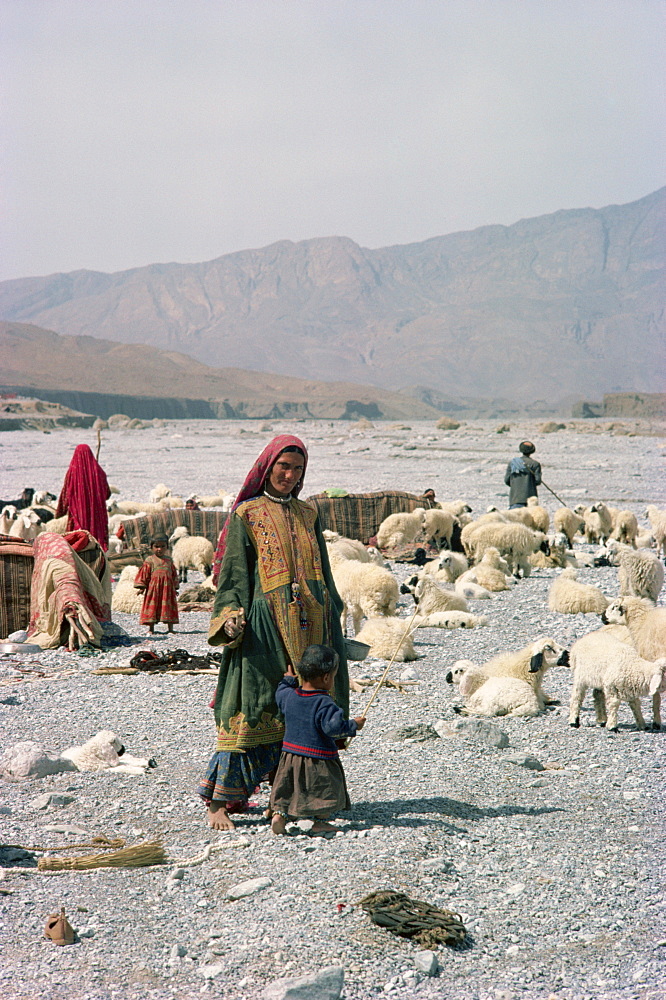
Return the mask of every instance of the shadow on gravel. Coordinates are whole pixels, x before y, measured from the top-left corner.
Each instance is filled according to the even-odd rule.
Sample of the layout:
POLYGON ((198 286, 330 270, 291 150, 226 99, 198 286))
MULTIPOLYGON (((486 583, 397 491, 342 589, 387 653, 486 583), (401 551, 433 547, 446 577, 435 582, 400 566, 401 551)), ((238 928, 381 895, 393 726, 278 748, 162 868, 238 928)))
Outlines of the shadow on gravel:
POLYGON ((559 807, 525 807, 518 805, 506 804, 482 808, 468 803, 443 797, 402 799, 379 801, 356 801, 353 808, 355 820, 371 823, 383 823, 394 826, 414 827, 432 825, 434 816, 441 816, 441 826, 457 830, 443 818, 448 817, 465 821, 475 821, 519 815, 534 816, 567 811, 559 807))

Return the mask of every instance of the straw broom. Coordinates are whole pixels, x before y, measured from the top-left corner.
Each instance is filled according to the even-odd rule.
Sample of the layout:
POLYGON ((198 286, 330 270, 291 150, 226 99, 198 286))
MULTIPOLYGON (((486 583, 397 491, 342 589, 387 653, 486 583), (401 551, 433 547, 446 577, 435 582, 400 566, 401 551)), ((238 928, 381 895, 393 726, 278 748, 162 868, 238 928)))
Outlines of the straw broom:
POLYGON ((102 867, 137 867, 166 864, 168 860, 161 840, 155 840, 109 853, 94 854, 72 858, 39 858, 38 863, 38 870, 42 871, 89 870, 102 867))

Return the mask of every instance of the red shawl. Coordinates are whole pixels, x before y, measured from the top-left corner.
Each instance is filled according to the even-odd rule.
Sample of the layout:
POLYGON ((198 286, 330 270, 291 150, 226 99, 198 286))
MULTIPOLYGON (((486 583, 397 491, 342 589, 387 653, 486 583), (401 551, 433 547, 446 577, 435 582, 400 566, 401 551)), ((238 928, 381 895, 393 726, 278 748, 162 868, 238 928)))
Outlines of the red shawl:
POLYGON ((94 456, 88 445, 78 445, 75 450, 65 477, 58 503, 56 517, 68 514, 67 529, 71 531, 83 529, 89 531, 106 552, 108 545, 108 517, 106 505, 110 492, 106 475, 94 456))
MULTIPOLYGON (((283 434, 274 438, 261 453, 248 474, 237 496, 232 508, 232 512, 243 502, 259 495, 262 491, 269 473, 281 453, 288 447, 298 447, 304 454, 304 466, 300 482, 292 490, 292 496, 298 496, 302 488, 308 460, 307 449, 300 439, 292 435, 283 434)), ((216 586, 226 546, 226 539, 229 522, 229 517, 219 537, 213 567, 213 581, 216 586)))

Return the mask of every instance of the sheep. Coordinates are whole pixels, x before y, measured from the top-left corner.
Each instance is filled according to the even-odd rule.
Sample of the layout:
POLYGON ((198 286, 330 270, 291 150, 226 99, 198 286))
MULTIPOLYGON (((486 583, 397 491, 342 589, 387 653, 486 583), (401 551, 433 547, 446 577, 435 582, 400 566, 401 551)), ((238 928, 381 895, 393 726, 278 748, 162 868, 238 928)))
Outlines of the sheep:
POLYGON ((537 532, 520 523, 488 522, 480 525, 475 521, 463 529, 462 540, 467 556, 476 562, 480 560, 487 548, 495 547, 506 560, 512 575, 528 577, 531 571, 529 555, 541 548, 544 551, 548 551, 546 536, 541 532, 537 532))
POLYGON ((573 548, 575 535, 583 528, 585 523, 584 518, 574 511, 567 507, 560 507, 555 512, 553 519, 553 525, 555 532, 560 532, 566 535, 569 548, 573 548))
POLYGON ((15 505, 5 505, 0 513, 0 534, 9 535, 10 531, 18 516, 18 511, 15 505))
POLYGON ((58 518, 54 518, 44 525, 43 532, 51 532, 61 534, 67 534, 67 527, 69 519, 68 513, 58 518))
POLYGON ((638 523, 635 514, 628 510, 618 510, 613 512, 611 538, 619 542, 630 546, 636 549, 636 539, 638 532, 638 523))
POLYGON ((124 546, 123 539, 115 535, 110 534, 108 540, 108 548, 107 550, 109 555, 119 555, 123 552, 124 546))
POLYGON ((156 767, 156 763, 153 759, 137 758, 125 753, 124 747, 116 734, 111 731, 101 731, 81 746, 73 746, 61 752, 60 757, 73 762, 78 770, 91 772, 108 771, 133 775, 140 775, 145 774, 146 769, 156 767))
POLYGON ((404 619, 380 617, 369 617, 356 637, 357 640, 370 646, 369 656, 389 660, 395 655, 395 660, 402 662, 418 659, 419 655, 414 649, 411 630, 405 635, 406 627, 404 619))
POLYGON ((644 548, 648 549, 656 546, 656 540, 654 534, 647 529, 639 529, 635 541, 637 548, 644 548))
POLYGON ((651 551, 641 549, 637 550, 628 545, 624 545, 611 538, 607 544, 606 549, 610 559, 613 563, 618 565, 618 573, 619 591, 621 596, 632 596, 646 598, 655 604, 662 588, 664 580, 664 567, 657 554, 651 551))
POLYGON ((612 519, 610 511, 606 504, 600 501, 584 509, 583 513, 584 525, 584 532, 587 542, 591 544, 605 544, 610 536, 612 529, 612 519))
POLYGON ((612 601, 606 608, 601 617, 604 624, 619 624, 628 626, 633 644, 642 658, 654 661, 666 655, 666 607, 655 608, 648 600, 636 597, 626 596, 612 601))
POLYGON ((440 504, 440 508, 451 513, 452 515, 460 520, 464 518, 472 512, 472 508, 463 500, 456 500, 447 502, 442 501, 440 504))
POLYGON ((507 575, 499 568, 501 564, 507 565, 496 548, 490 547, 485 551, 481 560, 477 565, 466 571, 460 576, 456 582, 469 582, 474 583, 492 592, 499 592, 508 590, 515 584, 515 580, 507 575))
POLYGON ((220 489, 218 493, 213 495, 195 496, 200 507, 219 507, 226 511, 230 511, 235 499, 235 495, 228 493, 225 489, 220 489))
POLYGON ((548 606, 550 611, 568 614, 601 614, 608 604, 608 600, 598 588, 591 585, 582 584, 577 582, 577 572, 572 566, 562 572, 553 582, 549 591, 548 606))
POLYGON ((548 512, 543 506, 539 505, 538 498, 534 496, 527 498, 527 509, 533 520, 536 529, 548 534, 550 524, 550 517, 548 512))
POLYGON ((566 568, 572 565, 577 565, 577 558, 569 548, 567 536, 561 531, 547 535, 547 540, 549 552, 546 554, 540 550, 529 556, 530 564, 535 568, 566 568))
POLYGON ((172 559, 178 573, 179 580, 182 584, 187 582, 189 568, 200 571, 205 578, 211 573, 214 555, 214 547, 208 539, 200 536, 190 536, 187 526, 178 526, 168 540, 172 546, 172 559))
POLYGON ((481 600, 490 600, 492 595, 490 591, 469 579, 463 579, 459 578, 454 584, 454 590, 468 601, 481 600))
POLYGON ((439 548, 450 549, 455 518, 449 511, 432 508, 424 511, 424 530, 426 541, 432 542, 439 548))
POLYGON ((490 521, 497 520, 507 523, 519 522, 535 531, 536 527, 536 522, 530 511, 525 507, 512 508, 505 510, 500 510, 494 506, 490 506, 487 510, 486 514, 477 519, 477 523, 486 523, 490 521))
POLYGON ((573 681, 569 714, 569 725, 577 729, 580 725, 580 708, 588 688, 593 688, 596 719, 598 725, 607 727, 611 731, 618 732, 618 710, 622 701, 628 702, 639 730, 646 729, 639 699, 649 694, 653 700, 653 716, 652 729, 658 731, 661 727, 660 707, 661 695, 666 688, 666 656, 654 661, 644 660, 633 646, 600 629, 585 636, 575 642, 570 651, 570 665, 573 671, 573 681))
POLYGON ((344 537, 326 528, 323 532, 331 565, 344 559, 354 559, 364 563, 372 562, 383 567, 387 566, 385 559, 374 546, 370 549, 358 540, 344 537))
POLYGON ((164 508, 157 503, 141 503, 131 500, 119 500, 109 499, 106 504, 108 515, 123 514, 137 516, 143 516, 150 513, 162 513, 164 508))
POLYGON ((461 553, 447 550, 440 553, 439 557, 426 564, 423 568, 424 574, 431 575, 435 578, 448 582, 454 582, 463 573, 468 569, 469 565, 467 558, 461 553))
POLYGON ((149 493, 149 499, 150 503, 156 503, 162 499, 171 495, 171 491, 165 484, 161 483, 155 486, 149 493))
POLYGON ((508 677, 486 677, 480 685, 478 681, 485 675, 469 672, 461 678, 459 689, 465 700, 464 708, 459 710, 461 714, 494 717, 509 715, 516 717, 534 717, 542 712, 537 696, 529 683, 518 678, 508 677))
POLYGON ((158 503, 158 510, 162 511, 177 508, 185 508, 185 501, 183 497, 169 495, 169 496, 162 498, 158 503))
POLYGON ((466 600, 459 594, 440 585, 430 577, 414 575, 404 582, 400 588, 401 593, 407 594, 411 593, 421 615, 426 616, 434 612, 469 611, 466 600))
POLYGON ((365 563, 354 560, 343 560, 332 566, 332 573, 339 595, 343 602, 342 622, 343 632, 346 632, 347 618, 348 613, 352 614, 354 633, 359 631, 362 617, 394 616, 398 598, 398 582, 390 571, 371 563, 365 563))
POLYGON ((134 588, 134 582, 139 570, 138 566, 126 566, 122 570, 112 596, 111 605, 112 611, 122 612, 132 614, 140 614, 143 602, 143 594, 134 588))
POLYGON ((659 508, 652 504, 647 506, 645 514, 649 521, 656 545, 657 551, 666 557, 666 511, 659 508))
POLYGON ((212 575, 210 575, 199 584, 182 591, 178 596, 178 604, 197 603, 208 603, 214 600, 216 593, 216 588, 212 580, 212 575))
POLYGON ((19 538, 27 541, 34 540, 44 527, 35 511, 27 508, 18 513, 16 518, 10 528, 9 533, 10 537, 19 538))
POLYGON ((415 616, 413 620, 415 627, 422 628, 428 628, 432 627, 449 629, 482 627, 488 625, 489 619, 485 616, 479 616, 466 612, 454 610, 446 612, 434 612, 426 616, 415 616))
POLYGON ((549 637, 541 637, 517 651, 500 654, 485 663, 482 668, 487 677, 513 677, 527 682, 533 689, 536 696, 540 712, 544 710, 546 704, 550 701, 542 689, 542 679, 548 669, 556 665, 568 665, 569 659, 568 651, 549 637))
POLYGON ((391 548, 411 542, 423 531, 425 524, 424 516, 425 512, 424 508, 417 507, 411 512, 402 512, 391 514, 380 524, 377 533, 377 545, 379 549, 391 548))

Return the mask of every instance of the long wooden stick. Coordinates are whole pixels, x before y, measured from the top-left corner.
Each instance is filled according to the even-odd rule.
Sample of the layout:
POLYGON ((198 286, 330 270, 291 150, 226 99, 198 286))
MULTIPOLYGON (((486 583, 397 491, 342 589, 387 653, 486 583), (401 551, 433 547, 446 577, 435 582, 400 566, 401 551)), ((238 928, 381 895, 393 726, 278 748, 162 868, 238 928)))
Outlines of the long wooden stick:
POLYGON ((541 485, 545 487, 562 505, 566 507, 569 506, 548 486, 542 479, 541 485))
POLYGON ((366 716, 380 688, 384 682, 387 675, 400 649, 402 643, 411 630, 412 623, 418 611, 418 605, 416 605, 413 613, 404 632, 399 641, 394 653, 372 695, 363 713, 364 718, 366 716))

